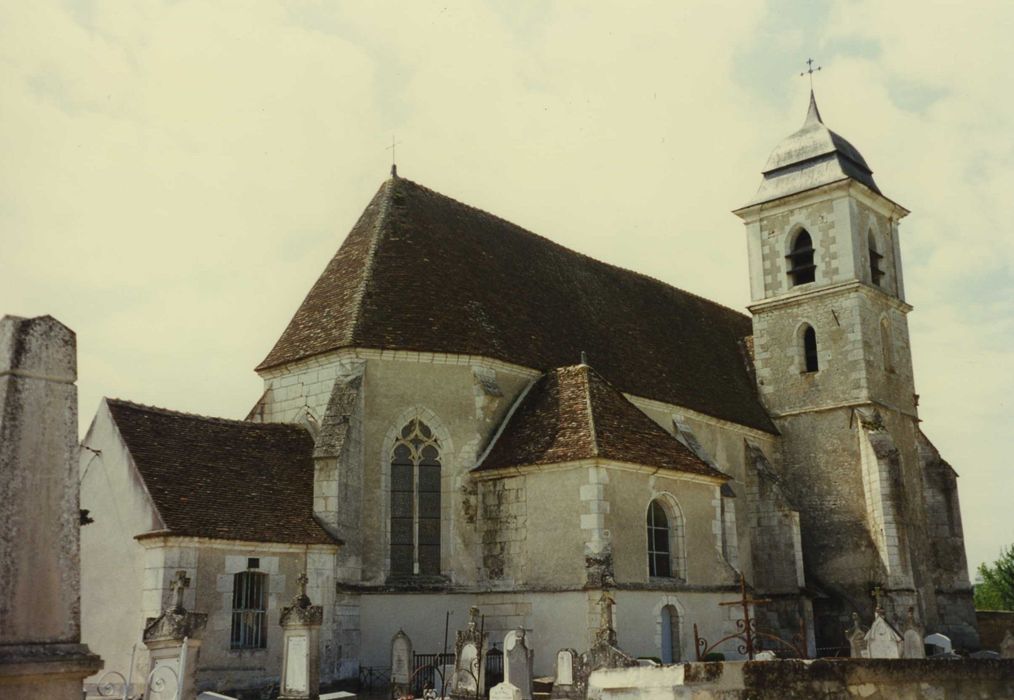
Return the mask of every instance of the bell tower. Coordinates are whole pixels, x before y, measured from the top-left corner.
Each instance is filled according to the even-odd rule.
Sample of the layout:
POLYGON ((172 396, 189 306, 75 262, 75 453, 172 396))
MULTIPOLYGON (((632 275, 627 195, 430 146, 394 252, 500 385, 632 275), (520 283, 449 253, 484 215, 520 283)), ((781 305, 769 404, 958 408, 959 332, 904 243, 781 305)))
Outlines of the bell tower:
POLYGON ((927 520, 924 478, 911 358, 899 239, 899 221, 910 212, 881 193, 860 151, 825 125, 812 92, 804 125, 780 143, 768 159, 756 197, 736 212, 746 225, 752 302, 754 363, 759 394, 782 435, 782 474, 794 506, 800 510, 804 565, 808 586, 828 594, 813 600, 818 647, 841 644, 853 610, 871 619, 873 587, 887 592, 888 613, 903 615, 911 605, 927 625, 940 624, 933 570, 933 544, 924 532, 927 520))

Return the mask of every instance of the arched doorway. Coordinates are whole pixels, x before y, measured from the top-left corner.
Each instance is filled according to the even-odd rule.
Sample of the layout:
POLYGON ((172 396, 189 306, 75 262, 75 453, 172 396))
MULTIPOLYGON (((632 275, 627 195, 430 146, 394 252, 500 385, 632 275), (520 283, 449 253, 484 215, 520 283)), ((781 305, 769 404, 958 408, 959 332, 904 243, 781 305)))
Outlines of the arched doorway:
POLYGON ((665 605, 661 611, 661 660, 664 665, 678 662, 682 659, 680 624, 678 610, 672 605, 665 605))

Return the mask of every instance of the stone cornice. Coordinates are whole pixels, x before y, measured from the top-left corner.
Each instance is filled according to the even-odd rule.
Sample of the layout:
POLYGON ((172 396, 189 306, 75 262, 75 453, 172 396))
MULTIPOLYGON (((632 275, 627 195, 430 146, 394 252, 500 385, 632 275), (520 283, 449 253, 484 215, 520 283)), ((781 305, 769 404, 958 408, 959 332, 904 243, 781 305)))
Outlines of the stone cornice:
POLYGON ((911 305, 877 287, 872 286, 859 280, 850 280, 799 292, 792 292, 762 300, 748 306, 748 310, 753 314, 785 306, 807 303, 815 299, 831 296, 836 296, 854 292, 864 293, 887 303, 897 310, 906 314, 913 309, 911 305))

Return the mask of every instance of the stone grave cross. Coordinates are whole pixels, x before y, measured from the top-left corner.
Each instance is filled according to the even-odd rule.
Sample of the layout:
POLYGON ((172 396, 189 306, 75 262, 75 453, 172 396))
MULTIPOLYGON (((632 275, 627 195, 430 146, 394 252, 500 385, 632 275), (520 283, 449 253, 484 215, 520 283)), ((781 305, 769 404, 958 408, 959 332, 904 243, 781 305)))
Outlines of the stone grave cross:
POLYGON ((184 611, 183 600, 185 589, 189 587, 191 583, 191 579, 186 574, 185 570, 178 570, 170 585, 170 589, 173 591, 174 601, 172 611, 177 614, 182 614, 184 611))

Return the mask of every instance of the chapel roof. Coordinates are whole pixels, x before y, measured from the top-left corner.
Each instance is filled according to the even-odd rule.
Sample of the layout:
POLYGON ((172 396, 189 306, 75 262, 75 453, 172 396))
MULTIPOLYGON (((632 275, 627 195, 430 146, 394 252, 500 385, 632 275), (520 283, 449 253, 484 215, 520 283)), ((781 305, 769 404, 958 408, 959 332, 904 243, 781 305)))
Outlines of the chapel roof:
POLYGON ((337 543, 313 517, 313 439, 305 429, 297 425, 247 422, 200 416, 106 398, 109 411, 169 534, 245 541, 308 544, 333 544, 337 543))
POLYGON ((741 342, 753 332, 747 316, 649 277, 589 258, 511 223, 395 175, 382 185, 258 369, 267 369, 345 347, 405 350, 483 356, 543 371, 570 364, 585 350, 599 372, 623 392, 685 407, 715 417, 773 433, 776 429, 758 399, 741 342))
POLYGON ((814 95, 811 90, 808 112, 802 127, 782 141, 771 154, 763 170, 763 180, 752 204, 761 203, 845 179, 854 179, 880 195, 880 191, 874 181, 871 170, 858 149, 823 123, 814 95))
POLYGON ((497 436, 476 471, 485 471, 510 467, 556 464, 588 459, 597 459, 634 464, 728 480, 726 475, 710 466, 633 404, 619 391, 587 364, 552 369, 535 381, 506 422, 502 432, 497 436))

